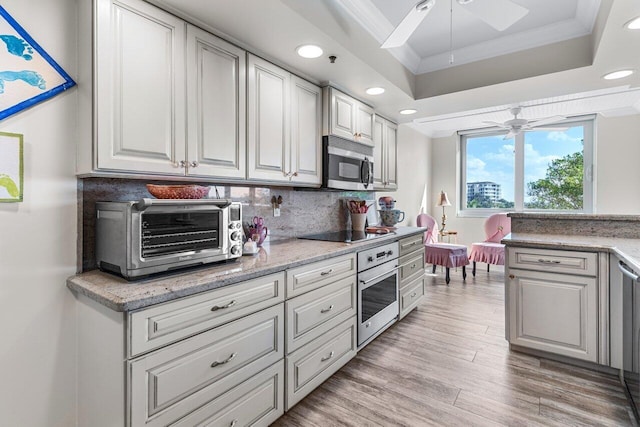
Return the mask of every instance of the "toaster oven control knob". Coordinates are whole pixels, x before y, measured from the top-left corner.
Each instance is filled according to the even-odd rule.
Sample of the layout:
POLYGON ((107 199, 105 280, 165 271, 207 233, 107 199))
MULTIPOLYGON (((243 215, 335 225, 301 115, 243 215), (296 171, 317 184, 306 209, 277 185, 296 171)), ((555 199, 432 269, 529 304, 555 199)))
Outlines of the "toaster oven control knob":
POLYGON ((230 223, 229 225, 229 229, 233 230, 234 229, 236 224, 234 223, 230 223))
POLYGON ((236 255, 240 254, 241 248, 240 250, 240 246, 234 246, 232 247, 231 248, 231 253, 232 255, 236 255))
POLYGON ((369 256, 367 260, 369 262, 373 262, 374 260, 372 256, 369 256))
POLYGON ((241 238, 241 233, 238 231, 236 231, 231 234, 231 240, 234 241, 239 241, 241 238))

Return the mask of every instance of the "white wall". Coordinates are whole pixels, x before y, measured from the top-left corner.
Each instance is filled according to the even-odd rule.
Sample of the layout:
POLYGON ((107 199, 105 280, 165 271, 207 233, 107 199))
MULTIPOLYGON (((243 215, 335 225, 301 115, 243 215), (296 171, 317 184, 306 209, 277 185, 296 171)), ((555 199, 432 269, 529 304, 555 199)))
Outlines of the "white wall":
POLYGON ((405 124, 398 127, 398 147, 397 151, 398 155, 397 163, 398 167, 398 190, 393 192, 377 192, 375 197, 392 196, 397 201, 396 208, 404 211, 406 215, 405 220, 399 225, 416 226, 416 216, 422 211, 426 212, 426 208, 429 204, 431 197, 430 192, 431 142, 429 138, 405 124))
MULTIPOLYGON (((606 214, 623 214, 640 215, 640 191, 638 187, 640 180, 640 169, 637 164, 640 157, 640 114, 622 117, 610 118, 598 116, 596 124, 596 157, 595 161, 596 181, 596 200, 595 213, 606 214)), ((459 231, 458 242, 469 245, 474 242, 481 241, 485 238, 483 228, 484 218, 464 218, 456 216, 457 196, 459 185, 457 174, 458 139, 455 135, 450 137, 432 139, 432 189, 434 194, 441 189, 446 190, 453 206, 446 208, 448 216, 447 228, 459 231)), ((440 208, 431 207, 431 214, 439 220, 442 212, 440 208)))
MULTIPOLYGON (((0 354, 0 424, 7 426, 70 426, 75 425, 76 377, 74 300, 64 281, 76 271, 76 209, 75 150, 77 103, 76 88, 65 93, 0 122, 0 131, 24 134, 24 149, 25 182, 23 203, 0 203, 0 336, 2 340, 0 354)), ((37 1, 3 0, 2 5, 73 78, 76 73, 76 0, 37 1)))

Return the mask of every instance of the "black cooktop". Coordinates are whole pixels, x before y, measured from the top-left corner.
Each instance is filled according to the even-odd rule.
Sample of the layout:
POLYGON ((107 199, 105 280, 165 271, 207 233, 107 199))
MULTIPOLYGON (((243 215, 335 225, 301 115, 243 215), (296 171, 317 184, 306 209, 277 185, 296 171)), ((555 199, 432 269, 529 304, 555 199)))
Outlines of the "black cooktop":
POLYGON ((308 235, 298 236, 298 239, 315 240, 337 242, 343 242, 347 243, 365 240, 369 240, 384 236, 384 234, 367 233, 363 231, 343 230, 342 231, 332 232, 326 232, 308 235))

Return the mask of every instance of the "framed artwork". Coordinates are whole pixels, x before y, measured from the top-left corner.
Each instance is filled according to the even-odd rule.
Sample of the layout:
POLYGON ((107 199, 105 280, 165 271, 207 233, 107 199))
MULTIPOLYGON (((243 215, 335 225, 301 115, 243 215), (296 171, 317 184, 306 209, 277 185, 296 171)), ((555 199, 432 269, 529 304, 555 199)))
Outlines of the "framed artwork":
POLYGON ((0 202, 21 202, 23 199, 23 135, 19 134, 0 132, 0 202))
POLYGON ((50 98, 76 85, 72 79, 8 13, 4 8, 0 5, 0 120, 50 98))

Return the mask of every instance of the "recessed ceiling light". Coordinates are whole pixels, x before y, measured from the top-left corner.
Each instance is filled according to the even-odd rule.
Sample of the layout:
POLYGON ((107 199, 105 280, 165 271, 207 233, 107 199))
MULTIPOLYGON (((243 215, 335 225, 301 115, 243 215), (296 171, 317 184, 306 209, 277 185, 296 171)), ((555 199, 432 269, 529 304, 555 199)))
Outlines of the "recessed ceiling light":
POLYGON ((323 51, 320 47, 316 45, 308 44, 309 45, 304 45, 297 47, 296 51, 300 57, 312 59, 320 57, 323 53, 323 51))
POLYGON ((405 109, 400 111, 400 114, 405 115, 409 115, 417 113, 417 110, 413 109, 405 109))
POLYGON ((613 80, 623 78, 628 76, 634 73, 634 72, 635 71, 627 69, 629 70, 621 70, 609 73, 603 76, 604 79, 609 80, 613 80))
POLYGON ((640 29, 640 17, 637 17, 633 19, 625 24, 625 27, 629 29, 635 30, 640 29))
POLYGON ((385 92, 385 89, 381 87, 373 87, 366 89, 366 93, 370 95, 379 95, 385 92))

